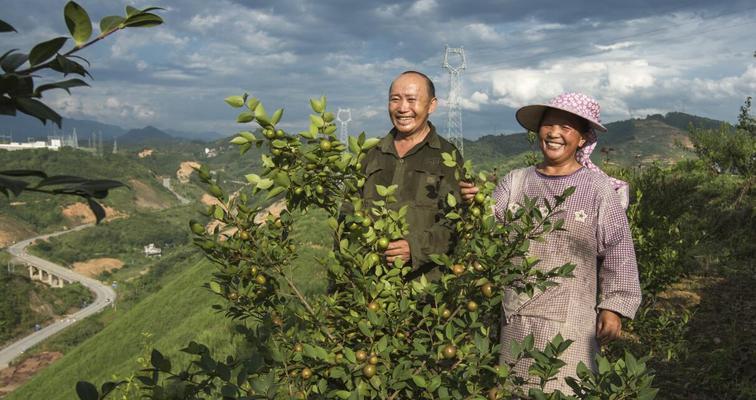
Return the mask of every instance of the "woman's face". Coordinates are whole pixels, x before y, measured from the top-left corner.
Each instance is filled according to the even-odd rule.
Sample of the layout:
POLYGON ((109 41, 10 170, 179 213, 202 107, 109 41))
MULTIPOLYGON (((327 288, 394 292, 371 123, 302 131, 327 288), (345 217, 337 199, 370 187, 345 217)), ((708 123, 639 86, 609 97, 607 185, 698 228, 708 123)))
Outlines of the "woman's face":
POLYGON ((576 151, 586 142, 580 131, 585 131, 587 127, 585 120, 571 113, 559 110, 549 108, 545 112, 539 128, 539 144, 546 164, 554 166, 564 165, 575 162, 575 157, 576 151))

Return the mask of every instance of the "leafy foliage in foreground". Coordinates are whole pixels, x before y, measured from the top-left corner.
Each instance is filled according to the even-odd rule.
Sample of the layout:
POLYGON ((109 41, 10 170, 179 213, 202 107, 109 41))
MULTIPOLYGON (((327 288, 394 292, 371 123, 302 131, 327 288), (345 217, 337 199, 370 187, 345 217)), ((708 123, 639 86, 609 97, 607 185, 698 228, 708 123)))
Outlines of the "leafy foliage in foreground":
MULTIPOLYGON (((84 48, 101 40, 119 30, 131 27, 150 27, 162 24, 162 18, 150 12, 161 8, 149 7, 142 10, 126 6, 126 17, 116 16, 104 17, 100 22, 101 34, 90 40, 92 32, 92 23, 86 10, 75 2, 69 1, 64 8, 65 21, 74 43, 74 47, 63 54, 59 53, 69 38, 59 37, 36 44, 28 53, 22 53, 15 49, 7 50, 0 58, 0 66, 4 72, 0 76, 0 114, 15 116, 19 111, 37 118, 44 124, 49 120, 61 127, 62 118, 59 114, 39 100, 43 96, 43 92, 53 89, 62 89, 70 94, 70 88, 89 85, 82 80, 77 78, 35 86, 34 79, 38 79, 40 71, 51 70, 64 75, 75 74, 85 77, 90 73, 75 59, 86 60, 74 54, 84 48)), ((0 174, 0 192, 9 197, 11 192, 14 196, 19 196, 24 190, 57 195, 62 194, 81 196, 85 200, 94 214, 98 223, 105 217, 105 210, 96 200, 105 198, 110 190, 124 185, 119 181, 87 179, 75 176, 48 176, 44 171, 34 170, 2 170, 0 174), (27 179, 38 178, 33 186, 27 179)), ((7 22, 0 20, 0 33, 16 32, 15 28, 7 22)))
POLYGON ((94 214, 98 223, 106 216, 105 210, 97 201, 107 197, 109 190, 124 186, 123 182, 106 179, 89 179, 75 176, 63 175, 48 176, 44 171, 36 170, 2 170, 0 174, 0 191, 9 199, 11 193, 15 196, 19 196, 23 191, 59 195, 69 195, 78 196, 84 199, 94 214), (35 183, 30 181, 36 179, 35 183))
MULTIPOLYGON (((79 61, 88 62, 75 53, 122 29, 133 27, 150 27, 162 24, 162 19, 151 11, 161 9, 157 7, 149 7, 141 10, 127 6, 125 16, 106 16, 99 23, 101 34, 90 40, 92 33, 92 22, 86 10, 75 2, 69 1, 64 8, 65 21, 74 44, 71 49, 61 54, 61 50, 70 38, 58 37, 38 43, 27 53, 20 52, 16 49, 10 49, 0 56, 0 62, 3 72, 0 76, 0 114, 16 116, 17 111, 33 116, 45 124, 49 120, 61 127, 62 118, 59 114, 39 100, 45 91, 56 89, 62 89, 69 93, 72 87, 89 86, 85 81, 77 78, 44 84, 36 86, 34 80, 39 78, 39 73, 46 70, 62 73, 64 77, 71 73, 84 77, 90 74, 79 61)), ((7 22, 0 20, 0 33, 17 31, 7 22)))
MULTIPOLYGON (((395 186, 376 188, 384 200, 364 205, 358 192, 365 179, 359 172, 365 153, 378 142, 361 135, 341 144, 335 138, 334 114, 325 111, 325 98, 311 101, 310 128, 294 136, 276 127, 284 110, 278 110, 269 116, 258 100, 245 95, 226 98, 227 103, 242 110, 238 123, 258 122, 265 138, 258 138, 250 131, 242 131, 231 141, 244 151, 266 145, 269 153, 262 155, 263 173, 247 175, 254 194, 285 198, 288 209, 260 220, 262 208, 251 205, 248 192, 226 193, 205 168, 198 169, 199 176, 219 203, 209 207, 206 214, 219 223, 213 234, 207 234, 202 223, 190 222, 195 242, 218 267, 207 288, 224 300, 214 307, 239 324, 236 330, 244 335, 251 349, 250 356, 213 357, 211 348, 192 341, 182 350, 195 358, 190 365, 176 370, 172 362, 156 350, 151 353, 151 366, 138 376, 144 396, 155 399, 172 398, 459 398, 565 398, 561 392, 546 393, 542 390, 564 364, 559 358, 571 343, 558 335, 543 349, 534 349, 532 337, 510 346, 517 360, 533 359, 530 380, 511 374, 512 363, 499 365, 498 322, 502 288, 510 284, 529 294, 554 285, 553 278, 570 276, 573 267, 570 263, 546 272, 535 267, 538 261, 526 256, 529 243, 563 227, 553 216, 570 193, 569 189, 544 211, 537 208, 535 199, 526 199, 506 225, 494 221, 489 195, 495 186, 484 173, 478 176, 484 194, 471 206, 459 204, 453 194, 440 194, 447 204, 446 216, 460 236, 454 254, 433 257, 443 274, 438 281, 406 279, 412 268, 400 262, 389 264, 381 255, 388 242, 407 235, 406 208, 392 207, 395 186), (305 297, 287 268, 297 256, 292 211, 308 212, 314 208, 326 211, 335 249, 319 261, 328 271, 331 284, 328 293, 305 297)), ((600 360, 611 367, 573 381, 577 388, 601 396, 606 394, 654 396, 647 370, 634 364, 632 369, 600 360), (618 382, 608 374, 623 377, 618 382)), ((106 382, 99 390, 88 382, 77 383, 79 397, 86 400, 105 397, 126 382, 106 382)), ((459 166, 453 154, 445 154, 443 162, 468 179, 471 165, 459 166)))

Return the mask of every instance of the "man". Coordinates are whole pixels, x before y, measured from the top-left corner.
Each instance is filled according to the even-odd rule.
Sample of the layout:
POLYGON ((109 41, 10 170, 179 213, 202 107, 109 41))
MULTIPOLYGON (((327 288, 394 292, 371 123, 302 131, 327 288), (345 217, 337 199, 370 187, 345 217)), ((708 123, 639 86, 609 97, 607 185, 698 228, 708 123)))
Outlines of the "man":
POLYGON ((399 185, 395 195, 397 202, 389 205, 397 209, 405 205, 410 205, 406 217, 409 227, 409 234, 404 238, 391 242, 384 254, 390 263, 399 258, 413 266, 413 271, 409 278, 417 277, 434 269, 435 265, 428 259, 431 254, 449 253, 454 240, 453 227, 443 216, 443 207, 447 194, 451 192, 459 199, 459 187, 454 175, 454 169, 443 165, 441 154, 454 152, 457 148, 438 135, 434 126, 428 119, 437 107, 434 84, 426 75, 415 71, 406 71, 398 76, 391 84, 389 92, 388 112, 394 128, 368 153, 363 161, 363 172, 366 177, 362 196, 365 201, 381 200, 376 190, 376 185, 399 185))

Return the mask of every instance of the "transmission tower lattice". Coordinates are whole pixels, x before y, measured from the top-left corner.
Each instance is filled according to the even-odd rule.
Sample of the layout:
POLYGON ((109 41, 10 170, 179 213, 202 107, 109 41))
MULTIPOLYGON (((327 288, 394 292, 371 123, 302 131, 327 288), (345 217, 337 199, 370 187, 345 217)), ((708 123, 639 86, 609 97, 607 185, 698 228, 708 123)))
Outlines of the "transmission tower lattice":
POLYGON ((457 147, 461 155, 463 154, 463 142, 462 119, 460 104, 461 92, 461 74, 466 67, 466 60, 463 47, 451 48, 447 45, 445 49, 443 68, 448 71, 450 79, 449 84, 449 91, 447 103, 448 111, 446 138, 457 147), (456 59, 457 63, 452 65, 453 59, 456 59))
POLYGON ((352 120, 351 113, 350 109, 339 108, 337 112, 336 120, 340 122, 340 126, 339 139, 342 143, 348 144, 348 123, 352 120))

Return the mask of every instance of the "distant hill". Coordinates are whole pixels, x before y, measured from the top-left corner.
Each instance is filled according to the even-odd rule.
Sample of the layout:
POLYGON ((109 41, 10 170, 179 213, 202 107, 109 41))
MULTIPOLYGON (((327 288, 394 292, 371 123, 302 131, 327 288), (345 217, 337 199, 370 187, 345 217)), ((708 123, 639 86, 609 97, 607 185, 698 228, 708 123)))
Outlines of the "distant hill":
MULTIPOLYGON (((600 134, 598 146, 592 155, 592 160, 597 163, 606 161, 627 167, 633 166, 640 162, 645 163, 656 161, 675 161, 693 155, 688 149, 692 147, 688 134, 689 127, 718 128, 723 122, 678 112, 671 112, 665 115, 650 115, 645 118, 620 121, 605 124, 609 132, 600 134)), ((532 151, 540 158, 540 152, 535 145, 531 148, 527 140, 526 132, 506 135, 492 135, 484 136, 475 141, 465 140, 465 155, 472 160, 476 168, 490 170, 494 168, 505 171, 522 164, 526 154, 532 151)))
MULTIPOLYGON (((67 118, 63 118, 61 130, 54 124, 49 122, 45 125, 35 118, 19 113, 16 117, 0 115, 0 135, 12 135, 14 141, 25 141, 29 138, 45 138, 49 136, 57 136, 70 135, 75 128, 81 145, 85 144, 90 136, 97 133, 101 133, 104 141, 109 141, 127 133, 129 129, 114 125, 91 120, 83 120, 67 118)), ((223 136, 213 132, 187 132, 171 129, 161 130, 173 137, 194 140, 211 141, 223 136)))
POLYGON ((84 144, 91 135, 97 133, 101 133, 103 138, 107 140, 124 134, 127 130, 119 126, 99 122, 90 120, 81 120, 64 118, 62 122, 62 129, 58 129, 57 125, 50 122, 44 125, 38 120, 32 117, 20 113, 15 117, 2 115, 0 118, 0 135, 12 135, 14 141, 24 141, 30 138, 45 138, 48 136, 56 136, 71 135, 73 129, 76 129, 80 143, 84 144))
POLYGON ((120 145, 154 146, 166 145, 181 142, 181 139, 176 138, 153 126, 148 126, 141 129, 133 129, 116 138, 120 145))

